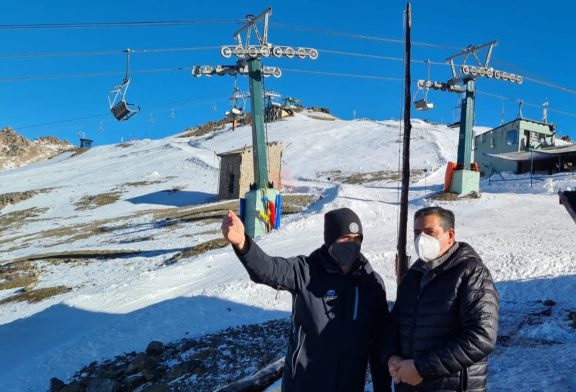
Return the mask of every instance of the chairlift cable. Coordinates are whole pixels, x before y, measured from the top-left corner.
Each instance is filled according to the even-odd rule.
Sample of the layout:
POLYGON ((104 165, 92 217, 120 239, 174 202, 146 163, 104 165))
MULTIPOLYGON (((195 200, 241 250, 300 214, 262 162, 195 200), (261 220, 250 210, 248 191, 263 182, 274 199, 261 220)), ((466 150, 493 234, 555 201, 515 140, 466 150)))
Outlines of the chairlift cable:
MULTIPOLYGON (((0 54, 0 58, 22 58, 57 57, 76 57, 91 56, 114 55, 124 53, 124 50, 111 50, 109 51, 77 52, 57 52, 33 53, 0 54)), ((178 52, 207 50, 220 49, 221 46, 203 46, 201 47, 169 48, 145 49, 132 49, 132 53, 140 54, 151 53, 178 52)))
POLYGON ((216 19, 212 20, 187 20, 165 21, 144 21, 122 22, 90 22, 68 23, 51 23, 29 24, 0 24, 0 29, 4 30, 46 29, 72 29, 95 28, 107 28, 130 27, 147 27, 170 26, 208 25, 237 24, 241 24, 245 21, 242 19, 216 19))
POLYGON ((383 76, 371 75, 354 74, 348 73, 340 73, 332 72, 318 71, 298 69, 288 68, 282 68, 283 71, 289 71, 301 73, 305 73, 323 75, 332 76, 353 77, 358 78, 375 79, 384 80, 399 81, 403 80, 400 78, 383 76))
MULTIPOLYGON (((193 106, 189 103, 193 102, 193 105, 204 105, 206 100, 221 101, 225 99, 221 97, 217 99, 213 97, 201 97, 192 99, 176 101, 149 106, 147 106, 147 109, 156 109, 161 108, 167 106, 181 107, 193 106), (188 105, 180 106, 176 106, 183 103, 188 103, 188 105)), ((20 126, 15 126, 14 129, 22 130, 25 129, 41 127, 60 124, 65 123, 79 121, 88 119, 99 118, 109 118, 109 112, 101 114, 97 115, 92 115, 76 118, 71 119, 54 121, 50 122, 20 126)))
MULTIPOLYGON (((369 35, 335 31, 314 27, 299 26, 273 22, 269 24, 274 27, 305 32, 314 32, 328 35, 341 36, 356 39, 376 41, 397 44, 404 44, 404 39, 396 39, 369 35)), ((462 50, 462 47, 451 45, 439 44, 423 42, 413 42, 412 45, 417 46, 421 46, 444 49, 455 50, 462 50)))

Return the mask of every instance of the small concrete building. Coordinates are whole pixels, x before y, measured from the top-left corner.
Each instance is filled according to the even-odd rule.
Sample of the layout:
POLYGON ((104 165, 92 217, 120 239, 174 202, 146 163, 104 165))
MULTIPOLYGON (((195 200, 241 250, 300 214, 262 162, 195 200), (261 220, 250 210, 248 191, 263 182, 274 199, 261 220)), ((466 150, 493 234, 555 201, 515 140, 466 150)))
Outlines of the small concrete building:
POLYGON ((494 172, 510 171, 516 173, 521 173, 524 165, 519 161, 507 159, 499 159, 494 156, 515 153, 523 153, 554 146, 555 142, 555 125, 521 118, 518 118, 510 122, 483 133, 474 136, 474 160, 478 165, 481 175, 489 175, 494 172))
MULTIPOLYGON (((244 197, 245 193, 250 190, 250 186, 254 181, 254 174, 252 146, 247 146, 243 148, 217 154, 220 160, 219 197, 222 199, 236 199, 244 197)), ((281 167, 283 147, 281 142, 270 142, 267 146, 269 181, 273 183, 274 189, 281 190, 281 167)))

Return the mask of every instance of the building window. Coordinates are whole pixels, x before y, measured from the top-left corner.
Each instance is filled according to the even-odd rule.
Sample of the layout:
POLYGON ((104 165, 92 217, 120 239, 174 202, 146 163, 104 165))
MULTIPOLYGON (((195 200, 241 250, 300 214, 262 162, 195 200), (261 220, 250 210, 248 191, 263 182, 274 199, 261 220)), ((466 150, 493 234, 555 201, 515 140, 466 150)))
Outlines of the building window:
POLYGON ((490 141, 491 142, 490 145, 491 148, 495 148, 495 140, 493 136, 491 136, 490 141))
POLYGON ((507 131, 506 137, 506 141, 507 145, 517 145, 518 143, 518 132, 515 130, 510 130, 512 131, 507 131))

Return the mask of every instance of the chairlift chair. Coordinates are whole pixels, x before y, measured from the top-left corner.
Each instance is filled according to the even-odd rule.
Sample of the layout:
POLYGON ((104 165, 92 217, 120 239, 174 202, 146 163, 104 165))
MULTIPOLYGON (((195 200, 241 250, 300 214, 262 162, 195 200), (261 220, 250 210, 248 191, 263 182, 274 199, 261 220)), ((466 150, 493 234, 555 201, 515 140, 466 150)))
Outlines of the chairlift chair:
POLYGON ((424 86, 418 85, 418 89, 415 95, 414 100, 414 106, 417 111, 425 111, 433 109, 434 107, 433 103, 428 101, 427 98, 429 90, 430 78, 430 61, 426 59, 427 65, 427 78, 426 82, 424 86), (418 93, 424 89, 426 90, 424 94, 424 98, 422 99, 416 100, 418 93))
POLYGON ((414 102, 414 107, 415 105, 416 110, 420 111, 424 111, 429 110, 434 108, 434 107, 433 103, 426 101, 426 99, 422 99, 414 102))
POLYGON ((112 89, 108 97, 110 109, 115 118, 120 121, 127 120, 139 112, 140 108, 138 105, 126 102, 126 93, 130 83, 129 72, 130 54, 132 50, 128 49, 125 51, 127 54, 127 61, 125 77, 122 83, 112 89))

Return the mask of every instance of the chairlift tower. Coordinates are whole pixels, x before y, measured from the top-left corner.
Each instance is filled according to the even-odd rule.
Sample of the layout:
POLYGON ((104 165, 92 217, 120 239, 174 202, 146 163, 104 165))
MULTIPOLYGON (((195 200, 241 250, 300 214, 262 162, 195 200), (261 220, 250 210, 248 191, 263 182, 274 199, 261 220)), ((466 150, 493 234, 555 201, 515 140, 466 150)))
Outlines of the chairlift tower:
POLYGON ((261 218, 267 209, 267 201, 276 199, 277 193, 269 181, 268 174, 267 149, 264 122, 264 109, 263 105, 264 95, 262 83, 263 77, 272 76, 279 78, 282 74, 280 68, 274 67, 262 67, 261 58, 267 58, 271 56, 278 58, 283 57, 292 58, 297 57, 303 59, 307 57, 314 60, 318 57, 318 50, 311 48, 294 48, 287 46, 276 46, 268 43, 268 21, 273 9, 269 7, 256 16, 248 16, 243 26, 233 35, 236 40, 236 45, 222 46, 220 52, 225 59, 234 56, 240 58, 235 65, 221 66, 195 66, 192 70, 193 76, 232 75, 248 75, 249 79, 252 120, 252 144, 254 172, 254 182, 251 186, 251 190, 246 193, 242 215, 247 235, 255 237, 265 234, 269 229, 269 225, 261 218), (252 33, 256 38, 258 44, 251 44, 252 33))
POLYGON ((471 193, 479 193, 480 173, 473 168, 472 151, 473 130, 475 110, 475 80, 481 77, 506 81, 513 83, 522 84, 523 80, 522 76, 492 68, 489 64, 493 48, 499 43, 495 40, 479 46, 470 45, 464 50, 446 59, 451 68, 453 78, 444 83, 427 80, 418 80, 418 89, 429 89, 459 93, 462 93, 460 127, 457 162, 447 191, 461 195, 467 195, 471 193), (458 70, 454 60, 463 57, 462 62, 458 70), (466 64, 467 60, 471 58, 474 65, 466 64), (486 55, 481 57, 481 53, 486 49, 486 55))

